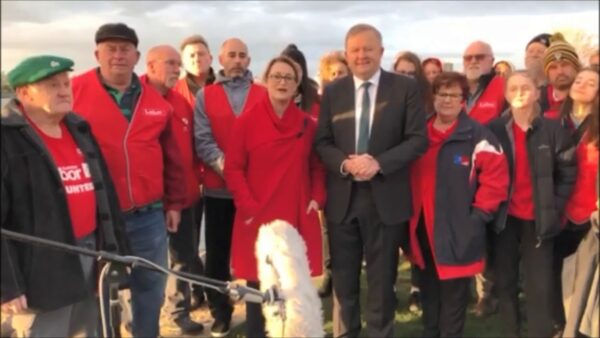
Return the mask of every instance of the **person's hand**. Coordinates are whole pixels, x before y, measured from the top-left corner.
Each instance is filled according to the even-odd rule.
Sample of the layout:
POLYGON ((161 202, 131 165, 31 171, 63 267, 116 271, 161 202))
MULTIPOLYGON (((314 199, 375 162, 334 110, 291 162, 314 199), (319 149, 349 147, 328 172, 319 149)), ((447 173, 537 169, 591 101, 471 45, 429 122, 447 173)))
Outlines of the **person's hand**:
POLYGON ((177 210, 168 210, 167 209, 165 218, 167 231, 171 233, 175 233, 178 231, 178 227, 181 220, 181 212, 177 210))
POLYGON ((306 212, 308 215, 312 211, 318 212, 319 208, 319 207, 318 203, 314 200, 311 200, 308 205, 306 212))
POLYGON ((349 161, 351 161, 351 166, 354 171, 355 172, 351 172, 355 179, 359 181, 369 181, 380 171, 380 167, 378 161, 369 154, 362 154, 360 155, 349 155, 349 161))
POLYGON ((28 309, 27 300, 25 295, 22 295, 18 297, 6 302, 1 304, 1 310, 3 313, 10 314, 18 314, 23 312, 28 309))

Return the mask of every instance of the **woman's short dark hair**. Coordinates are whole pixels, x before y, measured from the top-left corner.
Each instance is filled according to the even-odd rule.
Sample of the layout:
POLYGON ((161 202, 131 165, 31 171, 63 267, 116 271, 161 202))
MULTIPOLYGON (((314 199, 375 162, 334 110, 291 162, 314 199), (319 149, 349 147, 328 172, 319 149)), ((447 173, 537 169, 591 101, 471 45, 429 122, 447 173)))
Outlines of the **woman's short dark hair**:
POLYGON ((432 90, 434 95, 437 94, 442 87, 449 87, 454 85, 458 85, 461 88, 463 100, 467 100, 469 93, 469 87, 467 79, 463 74, 457 72, 451 71, 443 72, 435 78, 432 84, 432 90))

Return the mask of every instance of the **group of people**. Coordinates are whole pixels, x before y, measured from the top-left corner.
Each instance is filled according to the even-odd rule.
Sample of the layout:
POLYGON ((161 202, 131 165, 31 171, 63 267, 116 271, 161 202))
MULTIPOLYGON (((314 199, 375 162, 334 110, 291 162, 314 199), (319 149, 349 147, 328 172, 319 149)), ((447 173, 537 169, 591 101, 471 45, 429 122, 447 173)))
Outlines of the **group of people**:
MULTIPOLYGON (((430 58, 421 61, 414 52, 401 52, 388 72, 382 68, 383 45, 381 32, 369 24, 356 24, 347 31, 343 51, 327 52, 320 61, 319 84, 309 77, 305 55, 292 43, 269 62, 259 82, 249 70, 251 58, 247 45, 237 37, 225 40, 218 51, 219 71, 213 71, 210 47, 201 35, 188 36, 177 49, 169 45, 153 46, 146 54, 146 73, 140 77, 133 71, 140 58, 137 33, 123 23, 107 23, 95 32, 97 67, 69 79, 74 62, 64 57, 45 55, 28 57, 7 74, 16 95, 2 110, 2 228, 83 247, 142 257, 159 265, 220 280, 245 279, 248 286, 260 289, 254 245, 261 225, 280 218, 294 226, 305 241, 311 276, 325 276, 318 293, 323 297, 333 295, 333 336, 357 337, 361 331, 360 276, 364 265, 368 289, 364 316, 369 337, 393 337, 397 304, 395 287, 400 254, 412 262, 410 304, 422 309, 423 337, 462 337, 472 279, 477 283, 477 314, 483 316, 499 308, 504 335, 518 337, 523 334, 518 301, 521 274, 526 301, 527 337, 598 336, 598 292, 598 270, 598 55, 584 68, 574 48, 560 34, 535 36, 526 47, 526 69, 495 75, 493 48, 483 40, 470 43, 463 53, 464 73, 443 71, 441 60, 430 58), (575 279, 562 284, 563 259, 576 252, 581 242, 575 279), (206 262, 199 259, 198 246, 201 218, 205 219, 206 262)), ((2 238, 1 311, 12 314, 12 326, 20 337, 99 335, 95 260, 2 238)), ((210 331, 215 338, 229 335, 233 306, 227 295, 180 281, 165 295, 166 275, 134 266, 126 283, 131 291, 131 331, 134 337, 157 337, 162 308, 175 335, 202 333, 204 327, 189 316, 192 310, 206 301, 214 319, 210 331)), ((246 337, 267 336, 261 304, 246 304, 246 337)))

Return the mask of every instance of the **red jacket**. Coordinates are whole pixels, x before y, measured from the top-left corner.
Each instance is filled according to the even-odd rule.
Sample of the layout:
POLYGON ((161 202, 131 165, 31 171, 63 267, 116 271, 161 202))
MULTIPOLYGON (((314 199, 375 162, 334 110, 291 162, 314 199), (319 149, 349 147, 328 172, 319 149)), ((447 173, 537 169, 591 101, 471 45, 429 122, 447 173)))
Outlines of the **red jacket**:
POLYGON ((577 145, 576 153, 578 170, 574 188, 572 193, 567 203, 565 211, 566 217, 572 222, 576 224, 582 224, 589 221, 591 213, 597 209, 596 202, 598 198, 596 187, 596 182, 598 175, 598 171, 599 151, 595 144, 586 141, 585 133, 577 145))
POLYGON ((494 76, 477 99, 468 112, 469 117, 484 125, 485 125, 500 115, 505 105, 504 87, 505 85, 503 76, 494 76))
POLYGON ((183 180, 183 167, 181 161, 181 154, 176 140, 171 107, 156 90, 141 81, 141 92, 130 122, 126 119, 112 97, 103 86, 95 68, 72 79, 74 99, 74 110, 88 121, 99 144, 118 194, 121 208, 124 211, 150 204, 165 199, 165 209, 181 210, 185 203, 185 192, 183 180))
MULTIPOLYGON (((170 103, 173 109, 173 124, 176 132, 174 134, 181 152, 182 164, 183 164, 186 195, 185 208, 191 207, 200 197, 200 176, 196 173, 197 158, 193 146, 193 111, 192 106, 188 103, 184 97, 174 90, 169 90, 163 98, 170 103)), ((145 83, 149 84, 146 74, 139 79, 145 83)))
MULTIPOLYGON (((231 132, 236 117, 228 100, 227 95, 221 84, 215 84, 204 87, 204 91, 205 111, 210 123, 213 136, 220 149, 224 151, 227 149, 230 140, 231 132)), ((250 87, 243 110, 240 116, 262 98, 266 96, 266 88, 253 83, 250 87)), ((209 189, 214 189, 225 188, 225 183, 219 174, 217 174, 210 166, 205 166, 204 186, 209 189)))
POLYGON ((312 119, 316 122, 318 122, 318 119, 320 111, 320 106, 319 102, 315 102, 312 106, 310 110, 310 111, 307 112, 312 119))
POLYGON ((306 212, 310 201, 314 200, 322 207, 325 201, 325 171, 312 148, 312 142, 316 129, 315 122, 291 102, 281 118, 277 117, 267 97, 242 115, 235 122, 233 132, 237 137, 232 138, 226 151, 224 172, 229 190, 233 193, 236 210, 232 241, 232 266, 236 277, 251 280, 257 280, 257 266, 254 247, 259 228, 263 224, 278 219, 284 220, 296 227, 306 244, 311 275, 316 276, 322 274, 321 232, 318 211, 306 212), (250 224, 245 224, 249 218, 253 218, 250 224))

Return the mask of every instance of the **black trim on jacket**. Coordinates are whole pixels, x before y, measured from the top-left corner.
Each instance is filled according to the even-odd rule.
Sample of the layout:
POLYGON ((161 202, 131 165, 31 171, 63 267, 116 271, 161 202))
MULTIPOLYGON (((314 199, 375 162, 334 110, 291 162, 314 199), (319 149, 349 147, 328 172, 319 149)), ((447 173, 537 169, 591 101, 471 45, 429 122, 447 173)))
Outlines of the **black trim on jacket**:
MULTIPOLYGON (((569 134, 561 125, 559 121, 537 116, 532 122, 530 127, 526 132, 527 151, 530 167, 534 204, 536 232, 539 242, 556 236, 561 230, 561 218, 575 182, 577 173, 577 167, 575 153, 575 147, 569 134)), ((509 205, 513 190, 514 176, 514 139, 512 131, 513 115, 509 113, 491 122, 488 127, 496 136, 500 142, 506 155, 509 166, 510 179, 509 197, 507 202, 503 203, 495 220, 495 231, 500 232, 505 228, 509 205)))
POLYGON ((490 222, 494 216, 472 206, 478 187, 478 178, 470 182, 470 175, 473 165, 472 161, 475 148, 480 141, 485 140, 501 152, 501 147, 495 136, 487 129, 469 117, 463 111, 459 116, 455 130, 443 143, 437 156, 434 227, 434 249, 438 262, 448 265, 460 265, 473 263, 482 259, 485 253, 485 245, 486 223, 490 222), (458 158, 464 157, 469 159, 470 163, 467 167, 455 162, 458 158))
MULTIPOLYGON (((13 100, 3 108, 1 123, 1 226, 6 229, 76 246, 65 190, 51 155, 39 136, 20 112, 17 101, 13 100)), ((35 310, 48 311, 78 302, 92 295, 84 282, 84 276, 78 256, 59 251, 2 239, 1 266, 1 298, 3 303, 24 294, 27 298, 28 306, 35 310)), ((97 222, 96 234, 98 250, 127 253, 129 248, 126 238, 117 195, 98 145, 93 137, 89 124, 77 115, 70 113, 64 117, 64 123, 84 156, 94 184, 97 207, 97 222)))

